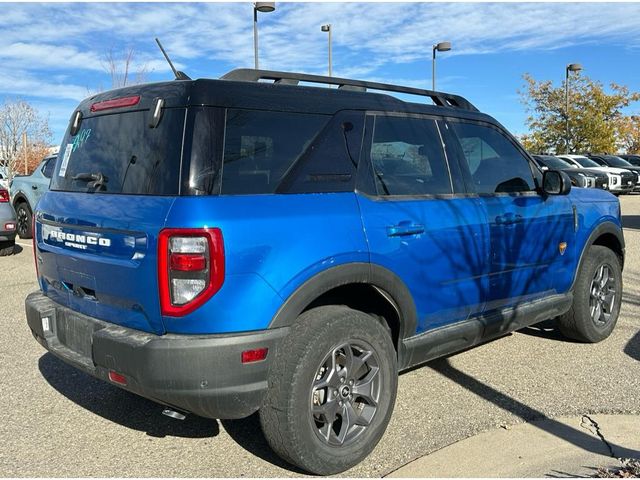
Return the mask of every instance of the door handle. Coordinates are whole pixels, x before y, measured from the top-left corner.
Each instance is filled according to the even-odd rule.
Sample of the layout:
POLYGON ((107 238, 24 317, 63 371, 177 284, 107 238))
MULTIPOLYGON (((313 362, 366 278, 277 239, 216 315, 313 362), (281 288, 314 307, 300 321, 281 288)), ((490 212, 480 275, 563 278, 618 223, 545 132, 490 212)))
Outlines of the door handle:
POLYGON ((513 212, 508 212, 503 215, 497 216, 495 220, 497 225, 511 225, 523 222, 523 218, 521 215, 512 213, 513 212))
POLYGON ((414 224, 407 222, 401 222, 399 224, 387 227, 387 235, 391 237, 398 236, 403 236, 416 235, 424 233, 425 229, 423 225, 418 224, 414 224))
POLYGON ((36 185, 32 185, 31 187, 33 190, 37 190, 38 187, 36 185))

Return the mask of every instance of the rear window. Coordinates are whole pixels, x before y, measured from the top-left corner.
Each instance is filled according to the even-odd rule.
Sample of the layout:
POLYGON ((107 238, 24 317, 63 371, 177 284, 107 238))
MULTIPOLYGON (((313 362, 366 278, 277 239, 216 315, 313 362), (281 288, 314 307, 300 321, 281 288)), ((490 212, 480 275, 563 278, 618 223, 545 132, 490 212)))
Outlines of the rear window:
POLYGON ((77 134, 72 137, 68 132, 63 141, 51 184, 51 190, 122 194, 176 195, 179 191, 181 154, 185 114, 185 109, 166 109, 157 128, 149 128, 149 111, 138 111, 97 116, 84 118, 77 134))

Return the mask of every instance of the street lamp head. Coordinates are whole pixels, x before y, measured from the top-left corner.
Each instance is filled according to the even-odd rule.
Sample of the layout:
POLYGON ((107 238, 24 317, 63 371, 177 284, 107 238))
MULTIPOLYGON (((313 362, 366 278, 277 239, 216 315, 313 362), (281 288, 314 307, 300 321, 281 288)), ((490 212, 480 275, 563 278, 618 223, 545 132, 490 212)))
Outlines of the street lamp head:
POLYGON ((255 10, 256 10, 262 13, 266 13, 273 12, 275 9, 275 2, 255 2, 254 6, 255 10))
POLYGON ((441 42, 433 46, 434 50, 440 51, 442 52, 451 50, 451 42, 441 42))
POLYGON ((331 29, 331 24, 326 24, 321 26, 321 31, 324 32, 329 32, 331 29))
POLYGON ((576 63, 572 63, 572 64, 567 65, 566 70, 567 68, 567 71, 577 72, 582 70, 583 68, 581 64, 576 63))

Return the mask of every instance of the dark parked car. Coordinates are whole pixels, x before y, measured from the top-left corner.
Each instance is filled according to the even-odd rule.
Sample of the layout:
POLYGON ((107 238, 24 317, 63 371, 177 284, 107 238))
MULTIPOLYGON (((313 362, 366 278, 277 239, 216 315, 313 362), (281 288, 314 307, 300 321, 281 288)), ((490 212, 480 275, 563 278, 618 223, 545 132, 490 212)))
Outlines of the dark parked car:
POLYGON ((549 155, 533 155, 534 158, 542 169, 548 169, 565 171, 570 177, 573 186, 585 188, 598 188, 606 190, 609 188, 608 174, 586 169, 578 169, 566 161, 555 156, 549 155))
MULTIPOLYGON (((566 172, 540 170, 519 143, 499 122, 457 95, 363 81, 252 69, 232 71, 220 79, 181 80, 131 86, 94 95, 80 103, 71 116, 49 189, 37 204, 34 219, 34 255, 39 289, 26 298, 26 319, 35 339, 55 356, 104 381, 165 405, 167 414, 178 418, 187 412, 218 419, 241 418, 257 412, 268 443, 285 460, 312 473, 327 475, 347 470, 369 455, 384 433, 395 405, 398 372, 552 318, 567 337, 590 343, 605 340, 615 328, 621 304, 625 247, 618 200, 604 190, 573 188, 566 172), (382 92, 419 94, 423 103, 407 102, 382 92), (321 89, 308 83, 338 86, 321 89)), ((81 393, 86 376, 69 376, 66 381, 81 393)), ((546 359, 532 350, 531 366, 546 359)), ((42 422, 64 421, 44 415, 42 422)))
POLYGON ((589 154, 588 157, 602 166, 606 166, 626 169, 630 171, 634 174, 635 184, 633 191, 640 191, 640 167, 635 166, 618 156, 605 154, 589 154))
POLYGON ((634 154, 625 154, 623 155, 617 155, 621 158, 625 160, 631 164, 635 166, 640 167, 640 155, 634 154))

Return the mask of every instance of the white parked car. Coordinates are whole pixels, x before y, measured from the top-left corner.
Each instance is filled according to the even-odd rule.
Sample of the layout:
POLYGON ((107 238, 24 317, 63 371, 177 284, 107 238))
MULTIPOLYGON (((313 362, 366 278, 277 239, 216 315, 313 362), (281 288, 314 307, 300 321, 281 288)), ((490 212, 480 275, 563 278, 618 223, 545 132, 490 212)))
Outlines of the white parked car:
POLYGON ((596 171, 605 172, 609 177, 609 191, 616 195, 629 193, 635 188, 635 176, 631 171, 621 168, 600 166, 598 163, 582 155, 566 154, 564 155, 557 155, 557 157, 567 161, 575 168, 581 168, 596 171))

